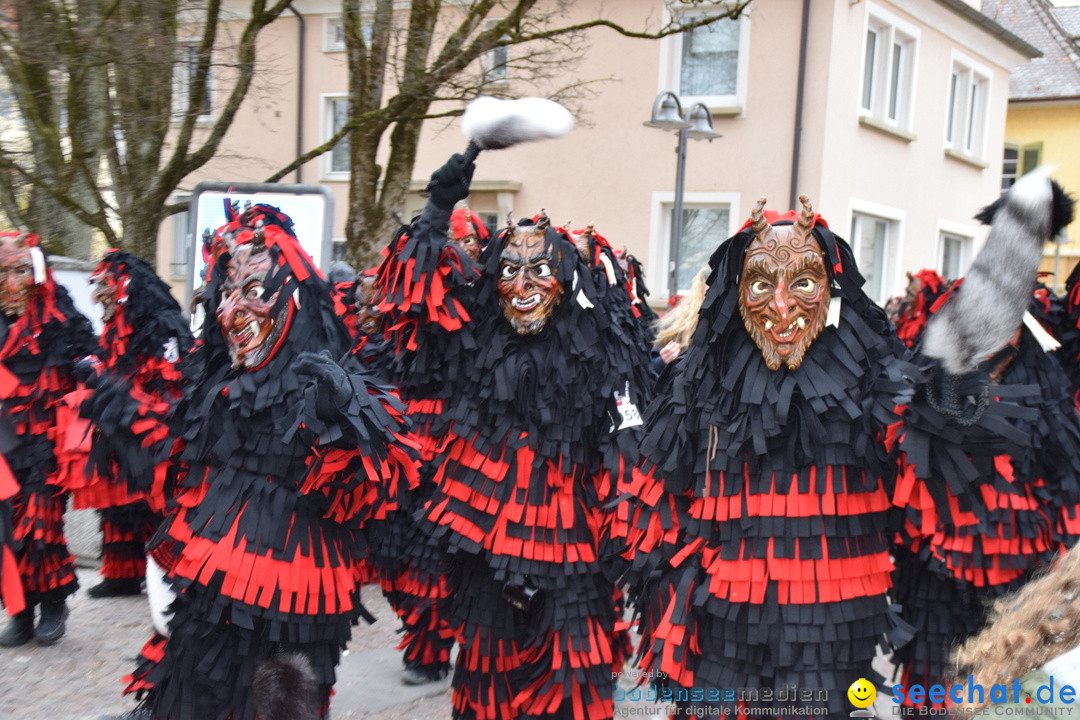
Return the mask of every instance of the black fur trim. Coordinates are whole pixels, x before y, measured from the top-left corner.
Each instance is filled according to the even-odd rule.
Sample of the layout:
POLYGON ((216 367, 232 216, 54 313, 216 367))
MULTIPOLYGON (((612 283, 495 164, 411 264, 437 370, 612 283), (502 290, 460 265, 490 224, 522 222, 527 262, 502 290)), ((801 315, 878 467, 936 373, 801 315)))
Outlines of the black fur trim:
POLYGON ((262 663, 256 671, 252 683, 252 690, 259 720, 319 720, 321 715, 317 682, 308 657, 297 653, 279 655, 262 663))
MULTIPOLYGON (((1074 196, 1064 190, 1060 184, 1051 179, 1052 198, 1051 205, 1050 231, 1047 239, 1054 238, 1073 221, 1076 200, 1074 196)), ((1005 201, 1005 194, 979 211, 973 218, 986 225, 991 225, 996 214, 1005 201)))

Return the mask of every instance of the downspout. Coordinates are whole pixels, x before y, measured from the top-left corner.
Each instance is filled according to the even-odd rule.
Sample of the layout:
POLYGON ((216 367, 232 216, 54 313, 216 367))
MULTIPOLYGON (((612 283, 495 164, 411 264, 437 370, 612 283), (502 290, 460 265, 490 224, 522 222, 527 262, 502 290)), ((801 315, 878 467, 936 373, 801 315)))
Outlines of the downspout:
MULTIPOLYGON (((295 156, 300 157, 303 153, 304 107, 304 85, 306 50, 305 45, 305 22, 303 17, 294 7, 291 2, 287 7, 298 20, 298 59, 297 70, 298 74, 297 87, 297 97, 296 101, 297 113, 295 145, 295 156)), ((302 164, 295 169, 295 181, 298 185, 303 183, 302 164)))
POLYGON ((799 190, 799 161, 801 149, 801 136, 806 69, 810 0, 803 0, 800 40, 794 132, 789 208, 798 208, 797 197, 799 190))

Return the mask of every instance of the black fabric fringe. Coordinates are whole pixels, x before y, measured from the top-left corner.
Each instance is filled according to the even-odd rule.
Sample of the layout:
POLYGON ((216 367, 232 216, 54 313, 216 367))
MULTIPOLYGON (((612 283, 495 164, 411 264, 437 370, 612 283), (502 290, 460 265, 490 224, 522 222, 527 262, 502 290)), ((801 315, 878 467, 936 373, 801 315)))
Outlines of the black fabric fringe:
POLYGON ((427 473, 443 472, 447 482, 489 499, 482 510, 445 486, 436 487, 424 513, 463 517, 487 535, 506 517, 506 548, 491 553, 451 525, 429 524, 427 530, 448 556, 444 567, 433 566, 428 548, 420 542, 416 573, 447 574, 452 591, 436 608, 437 616, 453 627, 462 646, 454 681, 456 718, 472 718, 476 704, 510 717, 511 693, 552 698, 552 717, 590 717, 611 701, 612 647, 616 645, 614 579, 621 569, 617 548, 595 538, 586 518, 616 496, 600 497, 594 478, 605 468, 613 472, 612 488, 636 461, 638 427, 620 432, 615 393, 626 394, 642 410, 652 387, 647 343, 621 279, 609 285, 604 268, 585 262, 569 238, 549 227, 546 238, 558 258, 555 271, 563 290, 561 302, 546 328, 535 336, 518 335, 503 318, 495 286, 504 239, 490 242, 476 267, 446 244, 449 213, 429 204, 421 218, 395 239, 379 277, 401 367, 401 395, 408 400, 442 401, 441 412, 413 417, 420 434, 455 439, 431 461, 427 473), (548 486, 547 469, 557 468, 574 489, 569 528, 556 527, 555 519, 530 519, 530 513, 553 507, 554 488, 548 486), (530 559, 509 548, 518 541, 526 549, 588 546, 595 560, 530 559), (542 599, 536 616, 524 617, 502 597, 506 586, 535 588, 542 599), (417 296, 433 298, 432 288, 448 295, 435 318, 429 308, 412 307, 403 318, 392 314, 417 296), (562 652, 602 653, 574 671, 565 661, 555 670, 554 644, 562 652), (531 467, 518 467, 517 450, 526 448, 533 456, 531 467), (521 473, 529 477, 527 489, 514 487, 521 473), (475 468, 476 454, 491 465, 475 468))
POLYGON ((62 490, 49 482, 58 469, 57 449, 45 433, 55 425, 56 409, 65 394, 75 389, 73 370, 75 361, 97 351, 97 341, 89 320, 77 311, 66 289, 50 282, 36 287, 27 313, 40 319, 51 303, 64 319, 50 316, 41 326, 0 315, 0 347, 14 340, 10 335, 15 331, 37 343, 36 351, 25 345, 1 361, 20 383, 13 396, 5 399, 2 410, 4 431, 0 432, 0 448, 21 490, 11 501, 14 526, 26 530, 29 523, 38 539, 23 543, 16 551, 23 568, 23 583, 28 603, 59 600, 75 592, 78 586, 73 562, 63 535, 63 513, 68 499, 62 490))
MULTIPOLYGON (((182 364, 187 384, 170 420, 174 444, 171 496, 177 500, 176 512, 164 521, 150 549, 180 591, 162 659, 144 663, 135 676, 146 680, 130 689, 143 692, 154 716, 179 720, 254 720, 256 704, 249 691, 257 666, 281 652, 299 652, 311 660, 322 700, 327 701, 340 653, 350 638, 351 626, 361 617, 374 620, 359 602, 359 584, 337 599, 351 606, 330 606, 334 586, 316 590, 312 606, 299 597, 285 604, 277 573, 303 574, 342 566, 356 576, 373 542, 367 522, 382 517, 393 505, 398 490, 391 482, 408 482, 415 466, 408 449, 400 446, 402 404, 351 356, 352 343, 335 310, 329 287, 311 266, 294 267, 295 317, 278 353, 258 369, 234 370, 215 316, 228 252, 214 265, 206 298, 206 319, 202 340, 182 364), (184 576, 185 538, 189 530, 200 544, 210 541, 242 566, 184 576), (230 589, 235 578, 244 583, 245 559, 255 556, 282 561, 285 567, 262 579, 265 591, 254 598, 230 589), (394 479, 369 476, 364 462, 394 468, 394 479), (236 544, 224 548, 221 541, 235 531, 236 544), (305 488, 305 481, 315 478, 318 484, 305 488)), ((276 265, 281 245, 267 246, 276 265)))

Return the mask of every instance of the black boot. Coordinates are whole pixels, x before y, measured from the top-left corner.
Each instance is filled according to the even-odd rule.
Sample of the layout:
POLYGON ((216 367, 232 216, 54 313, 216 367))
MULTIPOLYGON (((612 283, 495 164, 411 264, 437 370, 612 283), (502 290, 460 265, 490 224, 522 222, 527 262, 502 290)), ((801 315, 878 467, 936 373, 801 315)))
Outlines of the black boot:
POLYGON ((0 636, 0 646, 7 647, 13 647, 25 644, 34 637, 34 606, 28 606, 25 610, 11 617, 7 626, 0 636))
POLYGON ((88 596, 95 598, 102 598, 128 596, 139 595, 141 591, 142 578, 106 578, 100 583, 87 591, 88 596))
POLYGON ((66 627, 65 622, 68 612, 65 600, 43 601, 41 608, 41 617, 34 634, 39 645, 53 645, 63 637, 66 627))

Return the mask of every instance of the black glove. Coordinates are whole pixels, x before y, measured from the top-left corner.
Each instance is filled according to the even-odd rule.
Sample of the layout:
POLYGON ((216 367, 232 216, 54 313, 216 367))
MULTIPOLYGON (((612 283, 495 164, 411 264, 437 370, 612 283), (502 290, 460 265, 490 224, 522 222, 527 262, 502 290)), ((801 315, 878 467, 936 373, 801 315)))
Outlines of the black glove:
POLYGON ((346 373, 333 359, 328 350, 323 350, 318 353, 310 352, 303 352, 299 354, 293 364, 292 369, 297 375, 314 380, 321 392, 336 404, 341 405, 349 398, 353 391, 352 385, 346 373))
POLYGON ((441 167, 431 174, 431 179, 426 189, 429 196, 429 201, 438 207, 445 210, 452 210, 457 202, 468 197, 471 181, 475 168, 475 163, 464 155, 459 153, 454 155, 441 167))

